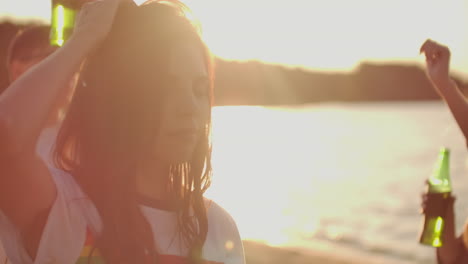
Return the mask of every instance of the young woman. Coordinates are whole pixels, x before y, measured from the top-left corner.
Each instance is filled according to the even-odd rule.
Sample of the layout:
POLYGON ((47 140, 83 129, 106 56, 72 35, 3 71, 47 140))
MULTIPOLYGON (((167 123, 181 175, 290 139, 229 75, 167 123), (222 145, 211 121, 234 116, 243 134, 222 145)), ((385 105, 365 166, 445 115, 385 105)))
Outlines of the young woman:
POLYGON ((80 13, 73 36, 66 44, 14 82, 0 97, 0 145, 4 146, 0 155, 0 236, 10 263, 105 263, 244 263, 243 248, 235 223, 228 213, 215 203, 204 198, 203 194, 210 184, 211 156, 210 133, 213 71, 209 52, 202 40, 195 24, 186 17, 186 7, 175 1, 152 1, 138 7, 132 1, 116 0, 98 0, 85 5, 80 13), (50 168, 35 153, 35 144, 55 100, 78 69, 80 74, 73 98, 59 132, 55 148, 55 159, 58 169, 50 168))
MULTIPOLYGON (((427 73, 429 78, 436 90, 445 101, 459 126, 466 140, 468 137, 468 103, 463 94, 459 89, 454 81, 449 77, 450 53, 449 48, 432 40, 427 40, 421 47, 420 51, 425 54, 427 73)), ((455 200, 453 196, 448 202, 448 208, 446 218, 446 226, 444 227, 443 246, 436 250, 438 263, 445 264, 455 264, 468 263, 468 229, 465 227, 464 233, 457 238, 455 234, 454 211, 453 205, 455 200)), ((422 209, 425 210, 427 197, 423 195, 423 200, 422 209)))

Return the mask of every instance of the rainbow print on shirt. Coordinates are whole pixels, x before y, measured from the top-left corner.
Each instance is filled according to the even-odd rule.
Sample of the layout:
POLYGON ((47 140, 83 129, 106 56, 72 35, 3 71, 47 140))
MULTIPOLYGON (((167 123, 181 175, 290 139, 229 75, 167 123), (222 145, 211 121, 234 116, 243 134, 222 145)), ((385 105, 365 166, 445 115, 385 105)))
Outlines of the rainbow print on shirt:
MULTIPOLYGON (((88 262, 89 256, 93 248, 94 240, 91 232, 88 228, 87 231, 86 240, 84 246, 79 258, 75 264, 105 264, 103 257, 99 253, 98 249, 94 249, 90 262, 88 262)), ((177 256, 171 255, 160 255, 158 263, 163 264, 189 264, 189 263, 186 257, 177 256)), ((205 261, 204 260, 204 264, 224 264, 223 262, 205 261)))
POLYGON ((80 256, 75 264, 89 264, 87 263, 96 264, 105 264, 104 260, 100 254, 99 253, 98 249, 93 249, 94 241, 91 231, 87 228, 86 240, 84 246, 84 247, 81 252, 80 256), (93 250, 93 254, 92 255, 91 260, 89 263, 89 256, 92 250, 93 250))

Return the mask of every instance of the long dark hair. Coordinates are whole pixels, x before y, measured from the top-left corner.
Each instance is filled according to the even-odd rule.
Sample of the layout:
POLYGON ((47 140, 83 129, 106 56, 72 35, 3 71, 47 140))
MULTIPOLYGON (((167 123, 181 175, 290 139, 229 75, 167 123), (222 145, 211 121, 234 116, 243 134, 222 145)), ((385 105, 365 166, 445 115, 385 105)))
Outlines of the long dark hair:
MULTIPOLYGON (((165 75, 167 68, 169 49, 179 42, 192 43, 205 55, 205 64, 211 80, 211 89, 213 82, 213 67, 211 56, 200 36, 198 25, 193 22, 185 15, 188 9, 178 1, 152 1, 139 7, 132 3, 121 3, 111 31, 100 47, 91 54, 83 66, 73 99, 58 135, 55 151, 55 161, 58 167, 70 172, 97 208, 104 227, 96 239, 96 246, 108 263, 149 263, 157 263, 159 254, 155 250, 153 235, 149 224, 142 214, 137 201, 135 174, 140 161, 146 160, 160 122, 161 105, 165 97, 165 75)), ((154 175, 166 179, 171 201, 177 203, 178 234, 189 250, 190 263, 200 263, 202 259, 202 247, 206 239, 208 226, 203 194, 210 185, 211 173, 211 113, 209 117, 205 125, 205 132, 198 142, 191 160, 184 163, 171 165, 167 175, 154 175)), ((213 92, 210 88, 211 103, 213 92)))

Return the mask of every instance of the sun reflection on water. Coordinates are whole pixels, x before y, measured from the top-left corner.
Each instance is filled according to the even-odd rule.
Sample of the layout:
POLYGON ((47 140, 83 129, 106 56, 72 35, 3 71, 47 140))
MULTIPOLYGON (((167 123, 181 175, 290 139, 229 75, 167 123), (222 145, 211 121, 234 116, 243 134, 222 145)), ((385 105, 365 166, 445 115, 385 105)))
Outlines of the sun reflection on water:
MULTIPOLYGON (((213 185, 206 195, 216 200, 230 212, 237 221, 243 237, 247 239, 260 239, 272 245, 282 245, 290 243, 291 235, 301 228, 301 236, 311 236, 317 232, 320 216, 319 201, 313 201, 314 194, 318 193, 319 181, 333 181, 337 179, 329 178, 320 179, 309 175, 304 175, 304 171, 310 171, 315 162, 328 162, 324 157, 332 155, 329 146, 314 144, 313 149, 306 141, 304 145, 304 137, 315 137, 328 136, 315 129, 316 123, 305 123, 299 122, 300 112, 293 115, 287 111, 278 111, 274 109, 261 107, 216 107, 213 112, 213 185), (298 218, 298 211, 311 210, 307 217, 298 218), (304 201, 312 202, 304 205, 304 201), (239 203, 244 205, 239 207, 239 203)), ((317 167, 316 174, 321 175, 323 170, 317 167)), ((332 175, 339 177, 338 171, 332 175)))
MULTIPOLYGON (((467 184, 459 178, 466 177, 465 143, 461 134, 454 130, 442 137, 433 128, 435 123, 440 127, 452 126, 454 121, 442 103, 405 103, 322 104, 299 107, 278 108, 246 106, 217 107, 213 109, 213 184, 206 195, 216 201, 230 213, 236 221, 243 239, 262 241, 275 246, 293 246, 329 250, 337 245, 343 245, 364 250, 377 249, 425 260, 428 252, 417 243, 421 219, 418 210, 419 194, 423 189, 423 183, 430 173, 440 146, 449 145, 453 151, 453 173, 456 191, 461 195, 466 192, 467 184)), ((461 209, 467 205, 460 200, 461 219, 466 216, 461 209)))

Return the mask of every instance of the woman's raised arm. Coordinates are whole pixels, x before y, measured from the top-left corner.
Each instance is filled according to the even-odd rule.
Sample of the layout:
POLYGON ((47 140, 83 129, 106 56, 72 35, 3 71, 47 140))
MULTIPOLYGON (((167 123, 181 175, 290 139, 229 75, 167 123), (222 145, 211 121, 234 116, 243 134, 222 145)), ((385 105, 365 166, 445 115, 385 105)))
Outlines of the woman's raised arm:
POLYGON ((67 88, 73 75, 77 72, 81 63, 89 52, 106 36, 112 25, 114 15, 121 0, 97 0, 84 5, 77 20, 75 31, 70 39, 64 46, 36 65, 10 85, 0 97, 0 144, 3 154, 23 155, 27 152, 33 152, 36 141, 60 91, 67 88))
POLYGON ((104 39, 111 27, 114 16, 121 0, 98 0, 84 5, 79 15, 73 35, 64 46, 36 65, 10 85, 0 97, 0 209, 19 230, 23 237, 25 247, 33 258, 37 248, 44 223, 37 217, 49 211, 56 197, 56 188, 51 176, 50 172, 41 159, 36 157, 35 150, 36 141, 51 110, 62 89, 66 89, 71 79, 88 53, 104 39))
POLYGON ((445 46, 431 40, 427 40, 422 46, 420 50, 426 57, 426 62, 427 74, 433 85, 441 96, 446 102, 449 108, 464 136, 468 143, 468 103, 463 93, 459 89, 456 84, 449 76, 450 50, 445 46))

